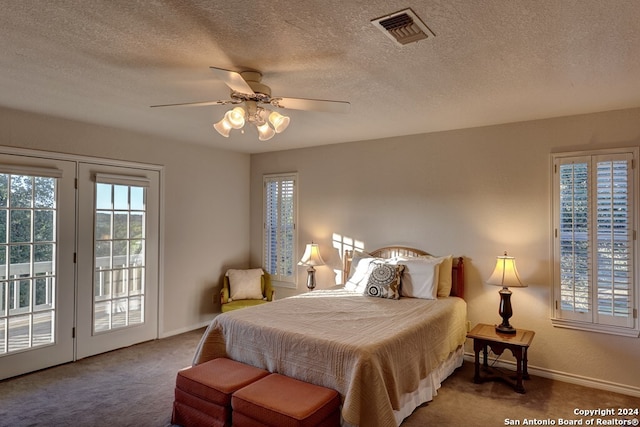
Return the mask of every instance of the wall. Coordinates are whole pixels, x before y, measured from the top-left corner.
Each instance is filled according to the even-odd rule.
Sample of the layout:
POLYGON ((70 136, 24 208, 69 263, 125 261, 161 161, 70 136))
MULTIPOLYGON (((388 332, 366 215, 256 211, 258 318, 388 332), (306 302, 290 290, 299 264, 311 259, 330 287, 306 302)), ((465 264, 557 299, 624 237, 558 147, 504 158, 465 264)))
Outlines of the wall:
POLYGON ((161 213, 163 222, 164 254, 161 270, 163 277, 160 299, 159 336, 166 336, 196 328, 205 324, 219 311, 218 293, 223 272, 230 267, 247 267, 249 259, 249 171, 250 159, 247 155, 105 127, 0 108, 0 145, 162 165, 164 178, 163 185, 164 209, 161 213))
MULTIPOLYGON (((510 322, 516 327, 535 330, 536 334, 529 355, 530 368, 542 374, 604 387, 614 388, 640 396, 640 370, 635 369, 640 352, 640 339, 556 328, 551 325, 551 269, 550 152, 611 146, 640 145, 640 108, 586 115, 367 141, 304 149, 251 155, 251 262, 260 264, 261 248, 262 174, 297 171, 299 175, 299 249, 312 240, 320 244, 322 255, 328 265, 317 268, 318 288, 328 288, 336 283, 335 271, 341 264, 339 252, 333 248, 333 233, 362 241, 369 250, 392 243, 421 248, 434 254, 464 256, 466 261, 466 295, 470 323, 498 323, 498 288, 484 284, 495 266, 495 258, 506 250, 517 259, 520 276, 529 287, 513 289, 514 315, 510 322)), ((298 290, 277 289, 279 296, 304 291, 305 271, 300 267, 298 290)))

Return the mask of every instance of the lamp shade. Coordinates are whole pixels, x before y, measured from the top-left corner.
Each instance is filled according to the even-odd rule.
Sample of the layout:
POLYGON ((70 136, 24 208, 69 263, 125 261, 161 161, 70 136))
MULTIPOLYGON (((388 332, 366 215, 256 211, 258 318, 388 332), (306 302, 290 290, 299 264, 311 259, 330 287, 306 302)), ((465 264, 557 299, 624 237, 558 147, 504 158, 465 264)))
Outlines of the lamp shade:
POLYGON ((264 124, 256 125, 258 132, 260 141, 265 141, 270 139, 277 133, 267 124, 269 123, 262 123, 264 124))
POLYGON ((243 127, 245 123, 245 110, 241 107, 236 107, 226 113, 224 117, 228 122, 233 129, 239 129, 243 127))
POLYGON ((518 274, 516 267, 515 258, 507 256, 506 251, 504 256, 498 256, 495 268, 492 274, 486 283, 488 284, 505 287, 526 287, 527 285, 522 283, 518 274))
POLYGON ((284 116, 279 113, 274 111, 270 113, 269 117, 269 121, 273 126, 276 133, 280 133, 284 131, 288 127, 290 120, 289 116, 284 116))
POLYGON ((317 266, 324 265, 325 263, 322 258, 320 254, 319 247, 316 243, 311 243, 306 245, 305 251, 298 265, 311 266, 317 266))
POLYGON ((213 125, 214 129, 221 135, 224 137, 229 137, 229 134, 232 128, 232 127, 228 120, 227 121, 227 116, 225 113, 225 116, 220 121, 213 125))

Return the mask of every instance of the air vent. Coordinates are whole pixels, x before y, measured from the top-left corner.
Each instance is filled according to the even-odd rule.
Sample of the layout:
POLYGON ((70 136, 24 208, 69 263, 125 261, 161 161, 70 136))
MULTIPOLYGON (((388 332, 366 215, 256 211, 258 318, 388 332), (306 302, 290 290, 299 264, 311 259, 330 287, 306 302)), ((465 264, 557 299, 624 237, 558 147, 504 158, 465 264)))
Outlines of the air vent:
POLYGON ((372 20, 372 24, 379 28, 382 32, 400 46, 419 41, 435 35, 419 17, 410 9, 406 9, 372 20))

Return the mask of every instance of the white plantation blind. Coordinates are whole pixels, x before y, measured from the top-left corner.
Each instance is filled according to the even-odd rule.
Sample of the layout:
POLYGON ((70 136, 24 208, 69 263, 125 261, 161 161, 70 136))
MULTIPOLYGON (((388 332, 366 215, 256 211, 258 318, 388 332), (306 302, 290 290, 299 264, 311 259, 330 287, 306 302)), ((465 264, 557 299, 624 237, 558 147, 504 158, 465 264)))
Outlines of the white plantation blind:
POLYGON ((554 255, 556 268, 555 279, 555 314, 557 318, 585 323, 607 327, 636 328, 635 277, 635 242, 634 238, 635 208, 635 199, 633 159, 634 153, 622 153, 554 158, 554 220, 555 236, 554 255))
POLYGON ((284 282, 295 283, 296 249, 297 236, 296 232, 297 204, 296 184, 297 178, 296 174, 288 174, 284 175, 266 175, 263 180, 264 184, 264 224, 263 247, 263 268, 272 275, 273 280, 284 282))
POLYGON ((629 187, 632 182, 631 171, 631 158, 619 160, 613 159, 609 160, 596 157, 596 194, 594 198, 596 219, 595 223, 596 227, 595 239, 597 308, 596 312, 600 317, 609 316, 628 318, 632 317, 630 296, 632 295, 633 271, 633 242, 632 215, 630 201, 629 187))
POLYGON ((562 310, 566 310, 585 313, 590 312, 589 284, 591 263, 589 241, 589 185, 588 162, 581 159, 573 163, 562 163, 559 168, 560 182, 560 220, 559 227, 560 263, 560 274, 561 284, 560 289, 562 310))

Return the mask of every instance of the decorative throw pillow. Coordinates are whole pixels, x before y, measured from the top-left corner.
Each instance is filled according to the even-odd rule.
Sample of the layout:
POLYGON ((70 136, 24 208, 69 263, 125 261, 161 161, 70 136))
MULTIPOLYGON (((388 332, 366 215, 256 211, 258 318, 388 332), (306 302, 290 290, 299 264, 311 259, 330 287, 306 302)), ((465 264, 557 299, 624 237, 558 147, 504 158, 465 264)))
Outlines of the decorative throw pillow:
POLYGON ((373 263, 365 291, 365 295, 396 300, 400 298, 400 286, 402 273, 404 269, 404 265, 395 265, 383 263, 373 263))
POLYGON ((261 279, 263 273, 263 269, 256 269, 239 270, 231 269, 226 272, 229 279, 230 293, 230 300, 255 299, 263 299, 261 279))

